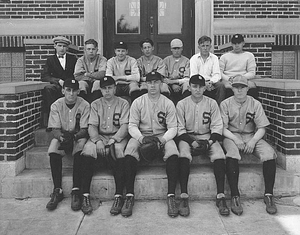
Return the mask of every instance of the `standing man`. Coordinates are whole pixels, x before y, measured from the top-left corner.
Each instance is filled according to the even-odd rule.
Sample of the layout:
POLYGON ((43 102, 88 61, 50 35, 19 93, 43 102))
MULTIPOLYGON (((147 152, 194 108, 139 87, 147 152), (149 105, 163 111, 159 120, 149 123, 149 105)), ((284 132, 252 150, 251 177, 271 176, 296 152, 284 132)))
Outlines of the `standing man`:
POLYGON ((43 100, 43 105, 44 121, 48 120, 48 116, 50 111, 51 104, 59 98, 63 96, 62 91, 62 87, 65 80, 68 79, 74 78, 73 74, 77 58, 76 56, 67 53, 68 48, 71 43, 70 39, 60 36, 53 38, 54 46, 55 50, 55 54, 47 58, 45 65, 41 74, 41 80, 44 82, 50 82, 50 85, 45 86, 42 92, 43 100))
POLYGON ((249 80, 254 79, 256 72, 256 64, 254 55, 250 52, 244 51, 243 48, 245 44, 244 37, 240 34, 236 34, 231 38, 231 42, 233 50, 227 53, 223 54, 220 58, 220 68, 221 72, 222 80, 226 88, 226 98, 227 98, 233 95, 231 84, 233 77, 237 75, 241 75, 248 79, 248 87, 249 89, 248 94, 258 100, 258 91, 256 86, 254 82, 249 80))
POLYGON ((96 99, 102 97, 99 84, 99 80, 105 76, 106 67, 107 59, 101 55, 97 54, 98 50, 98 42, 93 39, 89 39, 85 41, 84 52, 84 56, 80 57, 77 61, 75 68, 74 75, 75 79, 79 81, 80 95, 90 102, 90 103, 96 99))
MULTIPOLYGON (((178 209, 175 202, 175 191, 178 174, 178 151, 175 143, 173 139, 176 135, 177 131, 177 125, 176 110, 173 102, 161 94, 160 90, 162 86, 162 76, 157 72, 151 72, 146 75, 146 82, 148 90, 148 93, 137 98, 132 104, 130 109, 129 128, 129 133, 132 137, 129 141, 125 151, 125 161, 124 165, 125 169, 125 174, 126 198, 121 212, 124 217, 131 216, 134 203, 134 185, 138 162, 142 156, 139 153, 140 148, 145 144, 151 143, 155 143, 163 154, 163 160, 166 161, 166 170, 168 181, 168 192, 167 197, 168 211, 168 215, 174 217, 178 215, 178 209)), ((151 153, 150 159, 156 157, 155 153, 147 151, 151 153)))
POLYGON ((194 55, 190 60, 190 74, 191 76, 199 74, 205 78, 206 84, 206 89, 204 95, 205 95, 216 100, 218 104, 225 98, 225 88, 221 81, 221 75, 219 65, 218 57, 210 52, 211 48, 212 39, 207 36, 201 36, 198 41, 198 47, 200 52, 194 55))
MULTIPOLYGON (((153 55, 154 47, 154 43, 151 39, 147 38, 140 42, 140 47, 143 54, 140 58, 137 59, 139 69, 140 73, 140 82, 141 80, 140 89, 140 95, 147 93, 147 87, 148 87, 145 82, 146 80, 146 75, 151 72, 157 72, 161 74, 163 78, 164 77, 166 76, 166 70, 165 65, 163 61, 159 56, 153 55)), ((161 93, 168 97, 170 97, 170 92, 167 84, 162 82, 161 93)))
POLYGON ((205 79, 200 75, 193 75, 189 80, 191 94, 192 95, 178 102, 177 106, 178 130, 178 137, 179 142, 178 146, 179 150, 180 179, 181 191, 182 195, 187 195, 187 187, 190 168, 190 164, 193 155, 206 154, 213 163, 215 177, 217 188, 216 205, 219 209, 219 213, 224 216, 229 215, 229 210, 226 204, 224 191, 225 177, 225 156, 221 146, 218 141, 222 139, 223 124, 218 105, 215 100, 212 99, 203 95, 206 88, 205 79), (201 144, 203 151, 198 151, 201 144))
POLYGON ((223 145, 226 151, 226 159, 227 177, 231 192, 231 209, 234 214, 239 215, 243 214, 243 209, 240 203, 240 196, 238 188, 239 172, 239 166, 238 162, 241 158, 240 151, 249 154, 254 153, 263 163, 263 173, 265 186, 264 201, 266 205, 266 211, 270 214, 274 214, 278 212, 274 201, 273 190, 275 181, 276 169, 276 155, 272 147, 267 142, 262 139, 266 132, 265 128, 270 124, 265 114, 261 103, 252 97, 247 95, 248 89, 248 78, 238 75, 233 77, 232 88, 234 95, 223 101, 220 106, 224 126, 223 133, 224 136, 223 145))
POLYGON ((114 171, 115 185, 116 185, 115 200, 111 209, 110 213, 116 215, 120 213, 123 205, 123 192, 125 180, 124 179, 124 160, 125 162, 124 153, 125 147, 128 141, 128 129, 129 107, 129 103, 125 100, 119 97, 115 96, 116 88, 115 81, 111 76, 106 76, 100 79, 100 86, 103 97, 94 101, 91 105, 91 111, 89 121, 89 126, 88 130, 90 138, 86 144, 82 153, 84 155, 83 166, 84 171, 83 176, 83 199, 82 210, 84 214, 89 214, 93 211, 90 201, 90 187, 93 175, 93 170, 97 157, 104 157, 109 154, 112 155, 110 145, 115 150, 116 164, 114 171))
POLYGON ((172 55, 165 57, 164 61, 166 68, 166 77, 164 80, 165 83, 168 84, 169 88, 171 91, 171 98, 175 104, 181 99, 186 97, 190 95, 190 93, 188 90, 189 79, 190 69, 189 59, 182 55, 183 47, 183 42, 179 39, 173 39, 170 44, 171 48, 172 55))
POLYGON ((121 41, 121 42, 116 43, 114 47, 116 56, 108 60, 107 65, 106 72, 106 76, 110 76, 114 78, 116 82, 116 96, 130 96, 131 100, 134 100, 139 94, 139 90, 138 83, 140 79, 139 71, 136 59, 127 55, 128 53, 128 47, 126 43, 121 41))
POLYGON ((71 154, 73 157, 73 183, 71 207, 74 211, 80 210, 81 206, 81 198, 80 194, 82 177, 81 171, 82 159, 81 152, 87 140, 87 135, 88 121, 90 110, 90 104, 82 98, 78 96, 79 92, 79 84, 77 80, 73 79, 67 79, 63 84, 62 92, 64 97, 60 98, 51 105, 51 108, 48 127, 52 128, 52 132, 54 137, 51 142, 48 151, 50 158, 50 162, 52 177, 54 185, 54 189, 51 198, 46 207, 49 210, 54 210, 62 199, 63 201, 62 180, 62 157, 66 154, 71 154))

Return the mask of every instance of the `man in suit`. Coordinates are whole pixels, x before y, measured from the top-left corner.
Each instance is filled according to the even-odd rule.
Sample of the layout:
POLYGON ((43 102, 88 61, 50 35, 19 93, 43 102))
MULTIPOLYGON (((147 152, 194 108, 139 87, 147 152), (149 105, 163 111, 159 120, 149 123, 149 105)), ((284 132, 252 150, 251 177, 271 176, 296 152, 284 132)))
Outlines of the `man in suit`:
POLYGON ((45 87, 42 92, 43 100, 43 111, 44 115, 48 116, 50 109, 51 104, 59 98, 63 96, 62 93, 63 82, 69 78, 74 78, 74 70, 77 59, 77 57, 73 55, 67 53, 68 48, 71 43, 70 39, 60 36, 53 38, 54 46, 56 53, 48 58, 41 74, 41 80, 44 82, 50 82, 50 84, 45 87))

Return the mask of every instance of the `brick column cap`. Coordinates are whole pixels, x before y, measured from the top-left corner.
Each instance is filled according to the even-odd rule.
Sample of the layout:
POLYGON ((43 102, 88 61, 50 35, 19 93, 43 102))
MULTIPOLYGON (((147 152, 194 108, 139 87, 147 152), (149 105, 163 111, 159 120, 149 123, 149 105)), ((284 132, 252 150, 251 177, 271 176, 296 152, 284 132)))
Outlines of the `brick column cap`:
POLYGON ((21 82, 7 83, 1 84, 0 89, 0 95, 9 94, 15 94, 27 92, 31 91, 35 91, 43 89, 45 86, 49 84, 48 82, 44 82, 28 81, 24 81, 26 82, 21 82))

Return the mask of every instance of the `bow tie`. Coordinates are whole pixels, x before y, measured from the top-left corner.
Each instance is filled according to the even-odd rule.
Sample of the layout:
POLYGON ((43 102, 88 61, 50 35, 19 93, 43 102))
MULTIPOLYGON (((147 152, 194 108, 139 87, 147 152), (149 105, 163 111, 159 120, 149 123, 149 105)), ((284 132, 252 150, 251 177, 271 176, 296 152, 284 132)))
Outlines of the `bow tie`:
POLYGON ((59 54, 58 58, 64 58, 64 56, 60 55, 59 54))

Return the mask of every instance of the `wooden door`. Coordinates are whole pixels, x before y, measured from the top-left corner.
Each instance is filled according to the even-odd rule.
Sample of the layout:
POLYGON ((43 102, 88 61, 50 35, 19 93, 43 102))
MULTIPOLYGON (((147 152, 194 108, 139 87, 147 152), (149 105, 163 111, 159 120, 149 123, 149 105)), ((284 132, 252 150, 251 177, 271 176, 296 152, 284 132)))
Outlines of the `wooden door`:
POLYGON ((139 44, 139 42, 145 38, 151 38, 154 42, 155 49, 154 53, 162 58, 163 58, 170 54, 170 41, 175 38, 178 38, 182 40, 184 44, 184 50, 183 54, 189 58, 193 55, 194 35, 194 0, 104 0, 104 31, 103 35, 104 45, 104 50, 103 54, 108 58, 114 57, 114 52, 113 48, 114 42, 123 41, 127 43, 129 48, 129 55, 137 58, 141 56, 141 50, 139 44))

